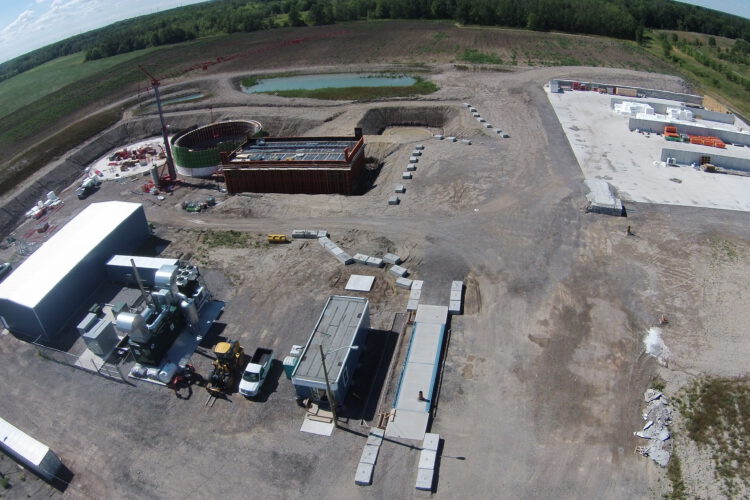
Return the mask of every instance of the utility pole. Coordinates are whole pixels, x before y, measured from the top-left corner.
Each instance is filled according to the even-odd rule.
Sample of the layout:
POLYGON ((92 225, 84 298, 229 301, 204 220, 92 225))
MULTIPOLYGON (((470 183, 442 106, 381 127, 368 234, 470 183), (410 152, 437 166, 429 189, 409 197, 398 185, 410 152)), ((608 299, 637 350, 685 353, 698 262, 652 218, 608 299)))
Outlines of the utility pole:
POLYGON ((327 395, 333 416, 333 422, 335 427, 338 427, 338 422, 336 410, 336 404, 333 393, 331 389, 327 369, 325 361, 325 355, 322 344, 319 344, 321 359, 327 391, 327 395))

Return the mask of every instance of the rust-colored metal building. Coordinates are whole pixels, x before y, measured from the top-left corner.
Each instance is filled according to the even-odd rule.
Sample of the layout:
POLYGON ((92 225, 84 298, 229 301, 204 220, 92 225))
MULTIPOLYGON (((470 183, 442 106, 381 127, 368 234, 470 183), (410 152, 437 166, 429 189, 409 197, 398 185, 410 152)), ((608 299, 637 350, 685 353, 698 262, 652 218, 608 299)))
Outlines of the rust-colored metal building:
POLYGON ((364 176, 365 168, 364 142, 360 129, 356 129, 353 137, 270 137, 253 139, 230 153, 222 154, 222 169, 226 182, 228 193, 254 192, 265 193, 314 194, 338 194, 349 195, 353 194, 364 176))

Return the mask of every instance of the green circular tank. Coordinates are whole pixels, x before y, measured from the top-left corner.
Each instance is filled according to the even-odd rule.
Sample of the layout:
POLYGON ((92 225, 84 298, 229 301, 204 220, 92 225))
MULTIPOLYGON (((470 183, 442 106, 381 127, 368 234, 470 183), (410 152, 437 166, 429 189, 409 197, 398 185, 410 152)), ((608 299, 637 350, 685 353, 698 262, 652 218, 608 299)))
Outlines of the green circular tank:
POLYGON ((221 166, 221 152, 231 152, 261 130, 262 126, 260 122, 253 120, 236 120, 216 122, 207 125, 186 130, 175 136, 171 140, 171 148, 178 174, 187 177, 206 177, 211 175, 221 166))

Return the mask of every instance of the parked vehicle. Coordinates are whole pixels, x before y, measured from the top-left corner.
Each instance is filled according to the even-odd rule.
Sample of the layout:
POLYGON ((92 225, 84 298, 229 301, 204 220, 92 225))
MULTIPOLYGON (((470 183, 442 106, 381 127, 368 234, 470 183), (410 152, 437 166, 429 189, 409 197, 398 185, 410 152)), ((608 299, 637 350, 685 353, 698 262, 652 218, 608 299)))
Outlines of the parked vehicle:
POLYGON ((263 384, 271 368, 273 357, 273 352, 271 349, 257 348, 250 361, 247 365, 243 373, 242 379, 239 386, 239 392, 246 397, 253 397, 258 395, 263 384))

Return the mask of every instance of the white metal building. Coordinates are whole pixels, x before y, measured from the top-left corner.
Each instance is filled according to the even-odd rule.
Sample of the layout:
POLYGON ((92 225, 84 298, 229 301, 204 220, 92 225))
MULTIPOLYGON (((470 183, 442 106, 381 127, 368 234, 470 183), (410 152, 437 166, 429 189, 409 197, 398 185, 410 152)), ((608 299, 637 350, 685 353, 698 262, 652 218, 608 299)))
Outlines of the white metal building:
POLYGON ((47 481, 53 483, 60 478, 63 466, 59 458, 51 451, 49 447, 35 439, 0 417, 0 449, 47 481))
POLYGON ((0 322, 14 334, 32 340, 53 341, 68 321, 83 307, 87 307, 85 300, 106 277, 105 264, 116 253, 131 253, 143 243, 150 234, 142 204, 116 201, 91 204, 62 228, 30 256, 6 279, 0 284, 0 322))

